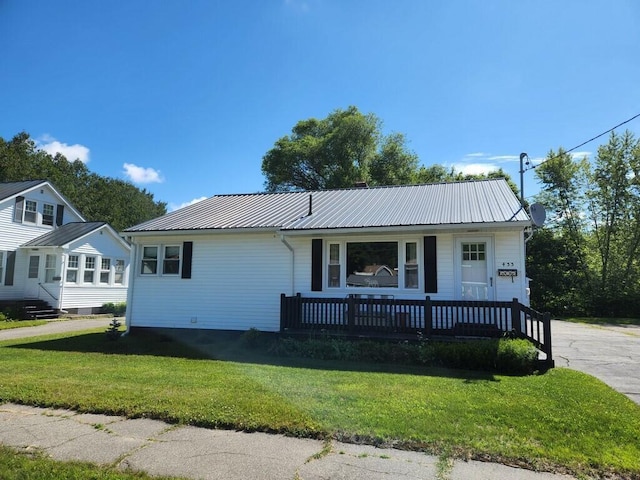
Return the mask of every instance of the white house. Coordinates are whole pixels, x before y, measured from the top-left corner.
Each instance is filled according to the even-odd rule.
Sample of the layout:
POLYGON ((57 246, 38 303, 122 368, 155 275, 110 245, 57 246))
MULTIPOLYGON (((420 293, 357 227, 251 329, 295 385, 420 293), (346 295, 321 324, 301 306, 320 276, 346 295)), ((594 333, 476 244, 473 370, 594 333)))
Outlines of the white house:
POLYGON ((0 183, 0 302, 41 300, 55 310, 77 313, 89 313, 97 311, 104 303, 126 301, 130 252, 130 245, 105 222, 86 222, 77 210, 46 180, 0 183))
POLYGON ((281 293, 290 296, 299 293, 304 297, 343 298, 353 295, 400 299, 467 300, 517 300, 528 305, 525 266, 525 230, 531 227, 531 220, 504 179, 454 183, 315 191, 216 196, 123 231, 132 244, 132 272, 127 302, 127 319, 129 327, 197 328, 206 329, 279 331, 281 293))

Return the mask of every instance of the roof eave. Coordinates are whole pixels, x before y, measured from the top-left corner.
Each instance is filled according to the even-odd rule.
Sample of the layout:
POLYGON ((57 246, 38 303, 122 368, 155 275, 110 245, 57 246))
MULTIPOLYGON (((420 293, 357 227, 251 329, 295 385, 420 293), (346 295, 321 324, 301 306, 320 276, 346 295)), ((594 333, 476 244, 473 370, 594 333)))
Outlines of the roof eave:
POLYGON ((131 231, 125 230, 121 232, 122 235, 129 238, 151 236, 165 236, 188 235, 199 235, 222 234, 245 233, 273 233, 281 231, 279 226, 271 226, 269 227, 252 227, 230 228, 188 229, 153 230, 147 230, 131 231))

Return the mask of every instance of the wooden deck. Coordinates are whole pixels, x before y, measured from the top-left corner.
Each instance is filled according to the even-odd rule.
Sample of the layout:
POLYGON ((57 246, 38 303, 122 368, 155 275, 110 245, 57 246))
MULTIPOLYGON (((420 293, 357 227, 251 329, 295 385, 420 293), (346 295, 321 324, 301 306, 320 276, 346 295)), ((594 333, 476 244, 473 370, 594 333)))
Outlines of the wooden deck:
POLYGON ((550 315, 538 312, 522 304, 515 298, 510 302, 482 301, 434 301, 428 296, 423 300, 412 300, 356 295, 350 295, 344 298, 317 298, 303 297, 299 294, 292 296, 282 294, 281 298, 280 331, 294 333, 322 331, 333 334, 390 338, 477 337, 500 337, 507 333, 515 337, 529 339, 544 355, 547 366, 553 366, 550 325, 550 315))

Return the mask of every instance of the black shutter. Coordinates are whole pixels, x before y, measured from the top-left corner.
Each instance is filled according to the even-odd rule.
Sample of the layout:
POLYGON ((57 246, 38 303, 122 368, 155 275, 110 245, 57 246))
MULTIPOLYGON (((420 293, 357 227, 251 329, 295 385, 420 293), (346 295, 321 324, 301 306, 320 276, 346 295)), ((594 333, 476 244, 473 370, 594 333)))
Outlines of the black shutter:
POLYGON ((7 252, 7 258, 5 276, 4 284, 7 286, 12 286, 14 279, 15 261, 16 251, 7 252))
POLYGON ((192 264, 192 260, 193 242, 189 241, 187 242, 183 242, 183 247, 182 252, 183 256, 181 277, 184 279, 191 279, 192 264))
POLYGON ((14 221, 19 223, 23 223, 22 222, 24 207, 24 197, 20 196, 18 196, 15 200, 14 221))
POLYGON ((323 268, 322 261, 322 255, 323 243, 322 239, 312 239, 312 247, 311 270, 311 291, 322 291, 322 272, 323 268))
POLYGON ((437 285, 437 259, 436 236, 424 236, 424 271, 425 293, 437 293, 438 290, 437 285))
POLYGON ((63 223, 64 210, 64 206, 62 205, 57 205, 56 216, 56 226, 61 226, 63 223))

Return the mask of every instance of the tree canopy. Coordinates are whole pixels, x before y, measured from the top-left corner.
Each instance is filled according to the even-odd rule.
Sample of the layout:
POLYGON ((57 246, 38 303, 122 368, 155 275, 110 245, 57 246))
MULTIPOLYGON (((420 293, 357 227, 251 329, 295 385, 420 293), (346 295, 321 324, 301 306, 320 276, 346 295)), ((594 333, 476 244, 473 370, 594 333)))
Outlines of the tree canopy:
POLYGON ((312 118, 299 121, 293 128, 291 134, 278 139, 272 149, 267 152, 262 161, 262 171, 266 178, 265 185, 267 191, 310 190, 351 187, 360 181, 373 185, 385 185, 415 183, 419 171, 417 155, 408 149, 404 135, 397 132, 386 136, 381 133, 381 120, 373 114, 363 114, 356 107, 352 106, 345 110, 337 109, 323 119, 312 118))
POLYGON ((535 170, 543 188, 537 199, 547 206, 551 213, 545 234, 536 233, 529 245, 529 272, 533 278, 537 270, 540 287, 537 293, 534 285, 532 300, 554 306, 561 312, 605 316, 636 315, 640 304, 640 141, 627 131, 620 135, 612 133, 607 144, 599 147, 592 163, 585 158, 574 160, 565 150, 550 151, 545 162, 535 170), (542 298, 538 298, 539 292, 547 292, 542 298))
POLYGON ((0 182, 11 182, 29 180, 49 180, 59 190, 88 221, 105 221, 119 231, 131 226, 162 215, 166 214, 166 203, 154 201, 153 195, 145 190, 140 190, 131 183, 118 179, 100 176, 89 171, 86 165, 78 160, 70 162, 60 153, 53 156, 42 150, 38 149, 36 144, 27 133, 21 132, 8 141, 0 137, 0 182))

